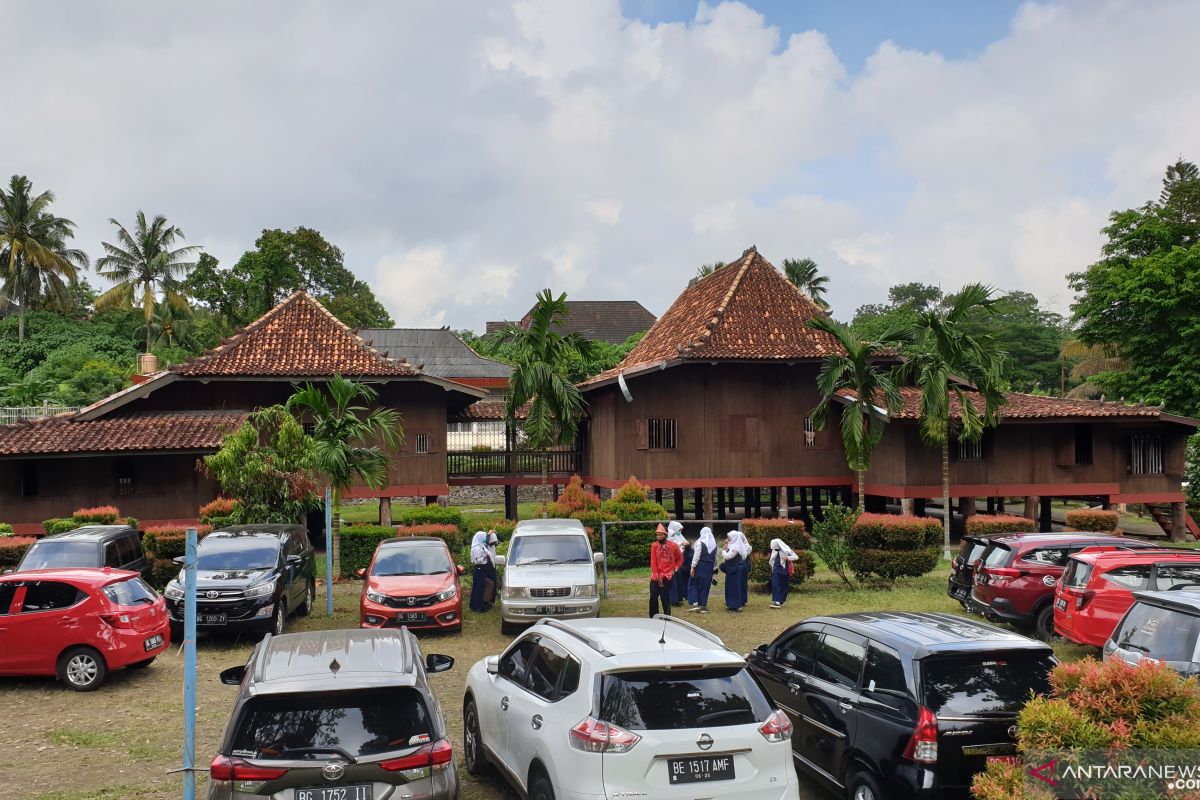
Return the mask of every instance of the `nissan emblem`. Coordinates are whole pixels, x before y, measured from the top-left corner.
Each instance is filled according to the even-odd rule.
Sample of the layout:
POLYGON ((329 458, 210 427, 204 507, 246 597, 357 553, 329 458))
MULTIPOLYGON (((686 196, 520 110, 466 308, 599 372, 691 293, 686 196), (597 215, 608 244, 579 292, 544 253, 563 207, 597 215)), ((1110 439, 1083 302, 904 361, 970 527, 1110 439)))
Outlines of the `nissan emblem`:
POLYGON ((713 746, 714 740, 709 734, 703 732, 697 740, 697 746, 702 750, 708 751, 713 746))

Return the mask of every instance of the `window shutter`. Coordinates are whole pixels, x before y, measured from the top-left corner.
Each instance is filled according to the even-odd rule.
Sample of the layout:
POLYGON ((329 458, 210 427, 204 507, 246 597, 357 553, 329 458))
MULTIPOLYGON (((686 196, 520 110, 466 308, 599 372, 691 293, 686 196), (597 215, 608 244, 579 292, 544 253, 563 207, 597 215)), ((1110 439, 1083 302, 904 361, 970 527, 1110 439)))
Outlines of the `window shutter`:
POLYGON ((727 422, 729 449, 736 452, 744 451, 746 447, 746 417, 742 416, 730 416, 727 422))
POLYGON ((762 433, 762 422, 761 418, 753 417, 747 417, 745 420, 745 430, 746 450, 752 452, 756 452, 761 449, 762 433))
POLYGON ((1065 467, 1075 466, 1075 450, 1074 431, 1073 427, 1069 428, 1060 427, 1055 432, 1054 438, 1055 446, 1055 465, 1065 467))
POLYGON ((643 450, 648 449, 648 424, 646 419, 636 419, 636 449, 643 450))

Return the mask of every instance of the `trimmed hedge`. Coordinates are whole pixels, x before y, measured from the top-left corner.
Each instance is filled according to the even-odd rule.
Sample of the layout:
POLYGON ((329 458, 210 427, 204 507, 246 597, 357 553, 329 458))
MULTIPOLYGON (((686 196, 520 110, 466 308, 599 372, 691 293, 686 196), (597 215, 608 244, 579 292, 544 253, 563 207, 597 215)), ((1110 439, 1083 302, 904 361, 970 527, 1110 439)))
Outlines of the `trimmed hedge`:
POLYGON ((399 536, 433 536, 443 539, 453 554, 460 553, 462 537, 457 527, 449 524, 410 525, 397 528, 369 524, 342 527, 340 535, 341 573, 343 577, 354 577, 358 569, 367 568, 379 543, 387 539, 399 536))
POLYGON ((405 525, 395 528, 393 535, 398 537, 411 536, 433 536, 444 540, 452 553, 458 552, 465 546, 469 545, 469 541, 465 541, 463 535, 458 527, 452 524, 435 523, 427 524, 405 525))
POLYGON ((153 587, 161 592, 172 579, 179 575, 181 567, 170 559, 156 559, 151 562, 148 580, 153 587))
POLYGON ((7 536, 0 539, 0 569, 15 569, 28 548, 37 540, 33 537, 17 537, 7 536))
POLYGON ((219 497, 201 506, 198 510, 198 516, 201 523, 222 526, 234 524, 235 513, 239 507, 236 500, 229 498, 219 497))
MULTIPOLYGON (((147 529, 142 536, 142 546, 151 560, 170 560, 185 555, 186 545, 186 527, 170 526, 160 526, 147 529)), ((212 531, 212 527, 207 525, 197 526, 198 540, 203 538, 212 531)))
POLYGON ((874 576, 889 582, 899 577, 916 577, 926 574, 936 567, 940 557, 940 547, 936 546, 913 550, 896 550, 871 548, 855 549, 850 552, 849 565, 855 576, 861 580, 874 576))
POLYGON ((1113 532, 1117 530, 1119 519, 1118 511, 1095 509, 1077 509, 1066 512, 1065 519, 1067 526, 1077 531, 1096 532, 1113 532))
POLYGON ((72 516, 75 522, 80 525, 93 524, 115 524, 120 517, 120 512, 117 507, 109 505, 89 508, 81 508, 74 511, 72 516))
POLYGON ((815 568, 815 560, 808 550, 812 541, 802 521, 792 521, 777 519, 760 518, 743 520, 742 529, 752 547, 749 578, 752 582, 767 584, 770 580, 770 543, 772 539, 780 538, 797 553, 798 559, 794 563, 794 570, 790 580, 790 586, 796 587, 803 583, 805 579, 812 576, 815 568))
POLYGON ((966 532, 971 535, 978 535, 989 536, 1007 533, 1028 532, 1037 531, 1036 526, 1033 520, 1024 517, 1013 515, 975 515, 968 518, 966 525, 966 532))
POLYGON ((904 515, 898 516, 883 514, 861 514, 847 538, 852 549, 847 563, 853 573, 861 580, 874 576, 888 582, 898 577, 914 577, 922 575, 935 568, 939 559, 942 528, 936 519, 904 515))
POLYGON ((76 522, 74 518, 52 518, 42 522, 43 529, 47 535, 62 533, 76 529, 80 524, 76 522))
POLYGON ((457 509, 444 507, 436 505, 408 506, 393 509, 392 524, 398 526, 405 526, 431 524, 446 524, 453 525, 461 532, 465 531, 465 522, 461 511, 457 509))

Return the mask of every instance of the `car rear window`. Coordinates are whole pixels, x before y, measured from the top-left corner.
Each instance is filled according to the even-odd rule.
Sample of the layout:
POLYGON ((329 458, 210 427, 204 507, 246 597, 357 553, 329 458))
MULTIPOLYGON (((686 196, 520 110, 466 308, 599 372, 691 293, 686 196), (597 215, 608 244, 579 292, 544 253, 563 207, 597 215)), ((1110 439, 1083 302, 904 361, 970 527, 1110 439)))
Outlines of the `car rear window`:
POLYGON ((1069 560, 1063 576, 1063 582, 1064 586, 1072 588, 1082 588, 1086 586, 1093 569, 1093 564, 1073 558, 1069 560))
POLYGON ((1048 675, 1055 664, 1051 653, 1036 653, 996 651, 976 656, 947 656, 927 658, 921 663, 923 704, 935 714, 946 716, 970 716, 994 713, 1014 713, 1020 710, 1033 693, 1043 694, 1049 691, 1048 675))
POLYGON ((1157 566, 1154 589, 1159 590, 1175 590, 1187 588, 1194 589, 1200 586, 1200 564, 1161 564, 1157 566))
POLYGON ((973 542, 964 560, 967 565, 970 565, 981 558, 989 543, 982 541, 973 542))
POLYGON ((22 571, 34 569, 80 567, 98 567, 98 547, 95 542, 79 541, 65 541, 45 540, 36 543, 29 549, 20 565, 22 571))
POLYGON ((157 592, 140 578, 132 578, 132 579, 108 585, 103 588, 104 593, 110 601, 118 605, 129 606, 154 603, 158 596, 157 592))
POLYGON ((1115 631, 1113 637, 1119 647, 1136 651, 1156 659, 1178 662, 1192 662, 1195 653, 1197 638, 1200 633, 1200 616, 1176 610, 1164 608, 1139 602, 1133 606, 1115 631))
POLYGON ((601 690, 601 716, 603 720, 630 730, 671 730, 733 726, 763 721, 771 712, 770 704, 761 690, 743 667, 688 670, 659 670, 613 673, 603 675, 601 690))
POLYGON ((1013 554, 1012 550, 1005 545, 995 544, 991 544, 983 556, 983 564, 988 567, 1001 567, 1007 565, 1013 554))
POLYGON ((343 751, 351 757, 370 756, 430 742, 433 731, 428 711, 419 691, 407 688, 387 687, 379 689, 357 691, 261 696, 249 700, 242 711, 230 755, 264 759, 307 759, 324 760, 343 751))

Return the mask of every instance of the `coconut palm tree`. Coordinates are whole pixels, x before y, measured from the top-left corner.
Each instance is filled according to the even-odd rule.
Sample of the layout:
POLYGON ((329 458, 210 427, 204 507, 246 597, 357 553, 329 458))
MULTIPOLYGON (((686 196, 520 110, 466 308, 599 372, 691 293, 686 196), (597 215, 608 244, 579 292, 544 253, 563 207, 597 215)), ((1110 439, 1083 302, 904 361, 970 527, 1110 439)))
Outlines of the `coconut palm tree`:
POLYGON ((95 262, 99 274, 115 282, 114 286, 95 299, 97 310, 114 307, 133 308, 140 305, 144 312, 146 336, 146 352, 150 352, 153 336, 152 321, 160 291, 164 301, 178 307, 187 306, 180 281, 196 264, 188 259, 201 248, 196 246, 175 247, 176 242, 185 238, 183 232, 159 214, 148 224, 144 212, 138 210, 132 233, 115 219, 108 220, 117 228, 118 245, 102 242, 106 255, 95 262))
POLYGON ((950 558, 950 525, 951 519, 949 463, 949 445, 952 434, 959 441, 979 441, 985 428, 996 425, 1006 398, 1001 388, 1000 373, 1006 354, 994 344, 990 336, 966 333, 964 325, 974 315, 994 312, 994 289, 980 284, 968 284, 943 309, 923 312, 901 332, 901 338, 911 344, 904 349, 904 361, 895 368, 894 380, 900 384, 913 383, 920 391, 920 434, 927 444, 940 446, 942 453, 943 520, 945 556, 950 558), (951 397, 957 399, 960 408, 959 419, 952 420, 951 397), (975 404, 976 398, 982 401, 982 410, 975 404))
POLYGON ((702 264, 697 270, 696 274, 689 282, 689 287, 706 277, 727 266, 724 261, 717 261, 710 264, 702 264))
POLYGON ((827 290, 829 278, 820 274, 816 262, 809 257, 799 259, 784 259, 783 264, 785 277, 824 309, 829 307, 823 297, 827 290))
POLYGON ((71 220, 53 215, 49 209, 55 198, 53 192, 47 190, 35 195, 28 177, 13 175, 7 190, 0 189, 0 269, 3 273, 3 285, 0 291, 9 301, 18 305, 18 339, 24 341, 26 312, 41 296, 48 296, 65 306, 71 302, 69 286, 76 278, 77 270, 88 269, 88 258, 83 251, 67 247, 67 241, 73 236, 75 225, 71 220))
POLYGON ((891 331, 878 341, 860 340, 845 326, 827 317, 811 318, 809 326, 828 334, 836 340, 844 352, 826 355, 816 381, 821 397, 811 416, 815 430, 824 430, 830 405, 838 398, 845 404, 842 410, 840 428, 847 464, 856 473, 858 488, 858 505, 861 512, 865 499, 865 472, 870 469, 871 455, 881 440, 889 417, 900 411, 901 395, 889 369, 882 365, 883 360, 895 356, 894 344, 900 334, 891 331))
POLYGON ((1063 390, 1066 377, 1082 382, 1068 392, 1064 392, 1065 396, 1074 398, 1095 399, 1102 395, 1102 388, 1087 379, 1104 372, 1128 370, 1130 364, 1121 356, 1118 345, 1104 343, 1088 345, 1076 338, 1063 343, 1060 348, 1060 359, 1063 363, 1063 390), (1068 361, 1076 362, 1067 373, 1064 363, 1068 361))
POLYGON ((154 334, 154 344, 164 343, 169 347, 173 347, 178 344, 184 346, 191 342, 190 324, 193 317, 193 312, 186 304, 179 306, 164 301, 156 304, 151 321, 154 334))

